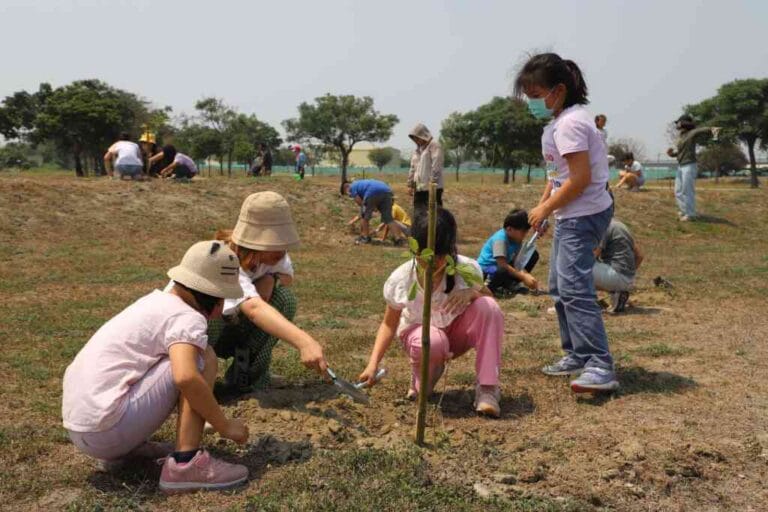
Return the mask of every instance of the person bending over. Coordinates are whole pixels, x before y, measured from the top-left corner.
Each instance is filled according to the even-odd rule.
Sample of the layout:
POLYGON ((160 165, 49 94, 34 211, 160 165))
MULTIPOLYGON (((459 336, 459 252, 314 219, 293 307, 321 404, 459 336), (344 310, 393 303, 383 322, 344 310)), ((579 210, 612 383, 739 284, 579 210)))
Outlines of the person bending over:
POLYGON ((619 313, 625 311, 628 301, 630 292, 634 287, 636 272, 643 260, 644 255, 626 225, 614 217, 609 224, 604 237, 595 252, 597 260, 593 267, 595 286, 598 290, 606 291, 611 293, 611 313, 619 313))
POLYGON ((528 288, 533 290, 538 288, 538 282, 530 273, 540 258, 537 250, 523 269, 516 269, 512 264, 521 247, 524 240, 531 227, 528 221, 528 213, 521 209, 513 209, 504 220, 503 227, 497 231, 486 241, 481 250, 478 261, 482 269, 485 282, 493 294, 498 297, 516 293, 521 283, 528 288))

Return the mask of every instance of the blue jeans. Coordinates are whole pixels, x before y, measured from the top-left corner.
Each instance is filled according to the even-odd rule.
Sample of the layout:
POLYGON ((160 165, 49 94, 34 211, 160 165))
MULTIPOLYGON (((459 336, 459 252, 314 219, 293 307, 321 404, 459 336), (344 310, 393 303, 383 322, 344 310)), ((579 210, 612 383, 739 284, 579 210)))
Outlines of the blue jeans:
POLYGON ((123 164, 117 164, 115 167, 116 172, 120 178, 129 177, 136 179, 141 177, 143 170, 143 166, 139 165, 123 164))
POLYGON ((679 166, 676 174, 675 185, 675 195, 678 208, 681 214, 690 217, 695 217, 696 213, 695 200, 695 180, 697 176, 697 163, 690 163, 679 166))
POLYGON ((559 324, 562 348, 568 356, 580 360, 587 367, 597 367, 613 370, 613 360, 608 347, 608 342, 600 307, 597 301, 593 273, 595 258, 593 251, 604 236, 613 213, 613 205, 602 212, 586 216, 557 220, 550 259, 549 289, 554 300, 559 324))

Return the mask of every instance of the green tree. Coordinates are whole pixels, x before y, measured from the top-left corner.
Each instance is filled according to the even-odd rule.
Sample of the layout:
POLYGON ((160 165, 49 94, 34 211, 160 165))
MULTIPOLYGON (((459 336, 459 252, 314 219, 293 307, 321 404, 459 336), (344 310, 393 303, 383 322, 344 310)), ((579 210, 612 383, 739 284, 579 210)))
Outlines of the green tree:
POLYGON ((338 151, 341 164, 341 180, 346 180, 350 154, 355 144, 362 141, 377 142, 384 142, 391 136, 393 127, 399 122, 397 116, 381 114, 373 108, 373 98, 348 95, 338 96, 328 94, 315 99, 314 105, 305 102, 298 106, 299 117, 286 120, 283 123, 289 139, 300 140, 314 139, 325 145, 334 147, 338 151))
POLYGON ((524 101, 515 98, 495 97, 472 113, 475 143, 485 163, 504 170, 504 184, 509 183, 510 171, 512 171, 512 181, 515 181, 515 174, 524 164, 535 165, 541 160, 539 149, 542 123, 531 116, 524 101))
POLYGON ((718 144, 713 144, 704 149, 698 156, 698 164, 700 169, 713 175, 717 178, 724 175, 728 175, 735 171, 745 168, 749 162, 742 150, 738 145, 730 142, 725 142, 718 144))
POLYGON ((39 91, 32 96, 21 91, 4 100, 0 116, 3 134, 12 138, 23 138, 35 144, 48 141, 54 143, 59 150, 69 152, 73 157, 77 176, 84 176, 88 161, 97 172, 103 172, 102 156, 104 151, 118 136, 121 131, 137 132, 147 117, 147 105, 144 100, 131 93, 110 86, 98 80, 81 80, 55 89, 46 84, 41 84, 39 91))
POLYGON ((230 107, 226 105, 222 99, 211 97, 206 97, 196 102, 195 107, 201 120, 203 125, 214 130, 219 133, 220 142, 219 147, 220 153, 216 154, 219 164, 219 172, 223 177, 223 167, 225 156, 229 156, 228 173, 231 177, 231 165, 235 142, 231 136, 230 127, 236 116, 236 112, 230 107))
POLYGON ((32 147, 25 143, 15 142, 10 142, 0 148, 0 170, 11 169, 28 169, 34 164, 30 158, 33 151, 32 147))
POLYGON ((372 164, 378 168, 379 172, 381 172, 385 166, 395 158, 397 152, 394 148, 388 147, 381 148, 375 148, 370 150, 368 154, 368 159, 372 164))
POLYGON ((720 135, 723 140, 738 140, 744 143, 747 149, 751 173, 751 187, 756 188, 759 184, 755 153, 755 146, 759 143, 764 147, 768 144, 768 79, 743 79, 726 83, 719 88, 716 95, 697 104, 686 106, 685 111, 709 126, 723 127, 720 135))
POLYGON ((474 148, 476 144, 475 133, 475 128, 473 125, 473 117, 471 113, 464 113, 454 112, 442 122, 440 133, 440 142, 445 152, 446 162, 446 166, 452 165, 455 167, 456 181, 459 182, 459 172, 461 164, 471 157, 474 148))

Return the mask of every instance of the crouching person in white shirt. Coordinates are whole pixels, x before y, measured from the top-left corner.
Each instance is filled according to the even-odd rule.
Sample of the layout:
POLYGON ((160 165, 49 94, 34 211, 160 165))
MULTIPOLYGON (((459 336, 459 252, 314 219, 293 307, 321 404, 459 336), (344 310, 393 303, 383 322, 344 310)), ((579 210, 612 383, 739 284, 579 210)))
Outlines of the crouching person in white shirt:
POLYGON ((156 290, 138 300, 104 324, 85 345, 64 374, 62 411, 63 423, 76 447, 85 454, 101 460, 107 467, 126 457, 165 457, 160 479, 160 489, 169 493, 209 489, 224 489, 243 483, 248 479, 248 469, 242 465, 228 463, 214 458, 201 446, 204 424, 207 420, 221 436, 243 444, 249 439, 248 429, 242 421, 226 417, 213 395, 212 389, 217 373, 217 357, 209 346, 206 332, 208 320, 221 314, 224 300, 239 297, 243 293, 238 281, 238 262, 234 253, 219 240, 195 243, 186 253, 180 264, 167 272, 175 284, 167 291, 156 290), (161 427, 178 404, 175 447, 148 441, 149 437, 161 427))

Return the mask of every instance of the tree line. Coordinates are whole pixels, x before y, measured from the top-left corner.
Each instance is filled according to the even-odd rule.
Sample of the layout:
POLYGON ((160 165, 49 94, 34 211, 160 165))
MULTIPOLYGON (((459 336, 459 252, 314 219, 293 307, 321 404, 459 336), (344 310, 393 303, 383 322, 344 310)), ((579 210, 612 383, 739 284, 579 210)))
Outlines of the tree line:
MULTIPOLYGON (((43 82, 35 92, 19 91, 5 98, 0 105, 0 134, 9 141, 0 151, 0 167, 10 162, 20 167, 31 165, 30 152, 66 167, 74 167, 77 176, 104 173, 102 157, 105 150, 124 130, 136 134, 146 131, 154 133, 160 142, 172 142, 196 161, 217 159, 220 174, 231 174, 233 163, 253 164, 261 143, 273 151, 275 165, 292 163, 293 155, 281 146, 283 142, 277 129, 252 114, 241 113, 217 97, 204 98, 196 102, 194 115, 180 117, 173 124, 171 107, 156 108, 136 94, 113 87, 99 80, 80 80, 57 88, 43 82)), ((503 169, 505 184, 515 180, 517 172, 527 167, 529 182, 531 168, 541 164, 540 137, 543 124, 530 115, 524 101, 514 98, 496 97, 472 111, 451 113, 441 124, 440 137, 446 156, 446 165, 455 168, 457 181, 462 162, 477 161, 486 166, 503 169)), ((298 105, 298 116, 282 122, 288 140, 302 144, 313 164, 325 158, 339 163, 342 180, 346 180, 350 154, 358 142, 386 142, 399 121, 397 115, 378 112, 371 97, 327 94, 298 105)), ((738 163, 741 143, 748 149, 753 186, 757 185, 755 147, 766 149, 768 129, 768 79, 737 80, 723 85, 713 97, 683 109, 702 123, 723 127, 722 140, 712 146, 709 164, 719 169, 738 163)), ((408 165, 394 148, 380 148, 369 153, 370 162, 380 169, 394 160, 401 166, 408 165)), ((635 151, 638 158, 643 146, 630 139, 613 141, 611 151, 635 151)))

